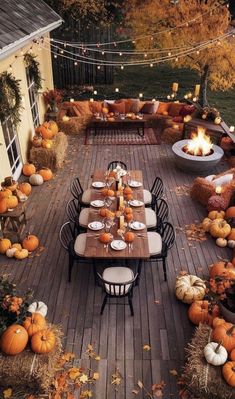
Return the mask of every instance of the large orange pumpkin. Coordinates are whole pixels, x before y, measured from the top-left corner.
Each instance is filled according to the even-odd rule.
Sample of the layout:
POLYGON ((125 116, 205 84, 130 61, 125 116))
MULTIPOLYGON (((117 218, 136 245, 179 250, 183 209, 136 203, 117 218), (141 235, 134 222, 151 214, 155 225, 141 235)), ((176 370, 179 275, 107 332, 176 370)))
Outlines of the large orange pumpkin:
POLYGON ((9 239, 5 238, 1 238, 0 241, 0 254, 5 254, 7 250, 11 247, 11 241, 9 239))
POLYGON ((230 233, 228 237, 225 239, 230 240, 235 240, 235 228, 232 228, 230 233))
POLYGON ((100 241, 103 243, 109 243, 111 239, 111 234, 109 233, 101 233, 99 237, 100 241))
POLYGON ((0 192, 0 201, 2 198, 6 198, 10 195, 12 195, 12 191, 8 189, 2 189, 0 192))
POLYGON ((28 334, 25 328, 20 325, 16 324, 12 324, 14 325, 9 326, 4 332, 1 337, 1 348, 2 352, 8 355, 15 355, 21 353, 25 348, 28 342, 28 334))
POLYGON ((28 333, 29 337, 30 337, 37 332, 44 329, 46 326, 46 321, 44 317, 39 313, 32 313, 32 315, 25 318, 24 322, 23 320, 23 325, 26 330, 28 333))
POLYGON ((30 252, 31 252, 37 249, 39 245, 39 239, 34 235, 29 234, 23 241, 22 243, 22 247, 30 252))
POLYGON ((230 219, 235 217, 235 206, 231 206, 233 207, 230 207, 226 210, 225 215, 225 219, 230 219))
POLYGON ((47 139, 49 140, 53 139, 54 135, 52 131, 49 126, 49 124, 45 124, 41 127, 40 131, 43 138, 43 139, 47 139))
POLYGON ((225 380, 231 387, 235 387, 235 361, 229 361, 224 364, 222 369, 222 373, 225 380))
POLYGON ((235 348, 230 352, 229 356, 232 361, 235 361, 235 348))
POLYGON ((219 309, 217 305, 212 305, 206 300, 203 300, 199 301, 194 301, 190 306, 188 310, 188 315, 191 322, 197 325, 201 322, 202 323, 206 323, 210 325, 212 325, 213 319, 219 315, 219 309))
POLYGON ((12 209, 16 208, 18 204, 18 200, 17 196, 13 195, 12 195, 8 197, 7 198, 7 207, 8 209, 12 209))
POLYGON ((0 214, 2 214, 6 212, 7 212, 8 207, 7 204, 7 198, 1 198, 0 201, 0 214))
POLYGON ((52 169, 46 168, 42 168, 38 173, 42 176, 44 181, 48 181, 52 179, 53 178, 53 174, 51 170, 52 169))
POLYGON ((125 195, 132 194, 133 190, 128 186, 126 186, 123 191, 125 195))
POLYGON ((226 262, 220 261, 218 262, 217 262, 210 267, 210 272, 209 270, 210 276, 211 278, 215 278, 217 276, 221 276, 227 278, 231 278, 231 279, 235 278, 235 267, 232 262, 226 262))
POLYGON ((27 196, 29 196, 32 190, 32 189, 31 185, 27 182, 22 182, 24 183, 19 184, 19 190, 27 196))
POLYGON ((228 352, 235 348, 235 325, 234 325, 230 323, 224 323, 220 325, 219 325, 213 330, 212 337, 212 341, 219 342, 217 343, 222 342, 223 345, 228 352))
POLYGON ((213 320, 212 325, 213 328, 215 328, 220 325, 224 324, 226 322, 223 318, 219 317, 215 317, 213 320))
POLYGON ((44 329, 42 330, 37 332, 32 336, 31 341, 31 347, 32 351, 36 353, 41 354, 49 353, 55 346, 56 341, 55 334, 49 329, 44 329))
POLYGON ((59 131, 58 126, 56 122, 52 120, 50 120, 49 123, 49 127, 53 134, 55 136, 58 132, 59 131))
POLYGON ((36 172, 36 168, 33 164, 27 163, 25 165, 24 163, 23 169, 23 171, 22 169, 24 175, 26 176, 30 176, 36 172))
POLYGON ((125 241, 130 243, 134 241, 135 237, 135 234, 134 233, 129 231, 130 232, 126 232, 124 236, 125 240, 125 241))

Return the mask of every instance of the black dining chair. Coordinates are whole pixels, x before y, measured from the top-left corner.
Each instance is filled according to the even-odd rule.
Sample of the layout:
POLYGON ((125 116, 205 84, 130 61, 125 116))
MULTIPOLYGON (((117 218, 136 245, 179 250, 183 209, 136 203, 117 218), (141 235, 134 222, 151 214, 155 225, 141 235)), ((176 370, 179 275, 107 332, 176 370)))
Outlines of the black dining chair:
POLYGON ((158 199, 154 204, 154 209, 146 207, 145 210, 146 226, 148 231, 155 231, 159 232, 161 231, 162 223, 167 221, 169 213, 169 208, 167 202, 163 199, 158 199))
POLYGON ((66 208, 66 212, 69 219, 72 223, 74 223, 76 230, 77 235, 79 232, 84 232, 88 227, 89 213, 90 209, 88 207, 82 208, 80 203, 77 199, 73 198, 67 203, 66 208))
POLYGON ((155 202, 163 196, 164 190, 163 182, 161 178, 157 176, 155 179, 150 191, 145 189, 143 191, 144 203, 146 207, 153 207, 155 202))
POLYGON ((128 302, 132 316, 134 315, 133 304, 132 305, 133 290, 136 280, 138 276, 138 273, 134 274, 131 268, 125 267, 115 266, 117 267, 109 267, 103 270, 102 277, 98 272, 97 274, 105 295, 103 301, 101 308, 100 314, 102 315, 105 307, 109 298, 109 303, 112 304, 110 300, 114 298, 119 298, 128 297, 128 302))
POLYGON ((164 279, 166 282, 167 278, 166 269, 166 263, 168 252, 173 245, 174 245, 175 239, 175 232, 174 228, 171 223, 165 221, 162 225, 161 229, 161 233, 156 232, 152 231, 147 232, 148 241, 150 257, 149 261, 159 262, 157 261, 162 261, 164 274, 164 279))
POLYGON ((127 170, 127 166, 124 162, 120 161, 111 161, 108 165, 107 170, 111 170, 115 169, 118 165, 120 165, 122 169, 127 170))
POLYGON ((70 186, 70 190, 74 198, 77 198, 75 199, 79 200, 80 204, 85 207, 89 207, 90 206, 91 194, 91 189, 88 189, 84 191, 81 185, 80 181, 78 177, 75 177, 70 186))

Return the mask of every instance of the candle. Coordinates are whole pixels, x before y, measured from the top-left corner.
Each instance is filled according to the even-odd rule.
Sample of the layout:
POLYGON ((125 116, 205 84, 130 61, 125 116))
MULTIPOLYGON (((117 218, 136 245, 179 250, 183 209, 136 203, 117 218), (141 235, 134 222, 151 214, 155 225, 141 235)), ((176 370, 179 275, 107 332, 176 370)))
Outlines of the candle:
POLYGON ((233 132, 234 134, 235 128, 234 126, 230 126, 229 130, 232 134, 233 132))
POLYGON ((172 91, 175 92, 179 91, 178 90, 178 85, 179 87, 178 83, 173 83, 172 87, 172 91))
POLYGON ((193 97, 193 102, 197 102, 197 97, 193 97))
POLYGON ((72 98, 70 98, 70 102, 74 102, 74 99, 72 98))
POLYGON ((169 95, 167 95, 167 99, 170 99, 172 97, 169 95))
POLYGON ((92 93, 95 95, 97 95, 97 91, 96 90, 92 93))
POLYGON ((119 92, 119 88, 115 88, 115 92, 118 93, 119 92))
MULTIPOLYGON (((118 181, 118 190, 120 191, 122 187, 122 178, 120 177, 118 181)), ((122 198, 122 200, 123 200, 123 199, 122 198)))
POLYGON ((157 100, 154 98, 153 97, 152 102, 155 102, 157 100))
POLYGON ((215 190, 216 192, 216 194, 220 195, 222 191, 222 187, 221 186, 217 186, 215 190))
POLYGON ((124 227, 124 216, 120 216, 119 219, 119 228, 122 230, 124 227))
POLYGON ((94 102, 94 98, 90 98, 90 102, 94 102))
POLYGON ((194 95, 195 97, 199 96, 200 90, 200 86, 198 83, 196 86, 195 84, 195 88, 194 95))
POLYGON ((143 93, 139 93, 139 98, 143 98, 143 93))

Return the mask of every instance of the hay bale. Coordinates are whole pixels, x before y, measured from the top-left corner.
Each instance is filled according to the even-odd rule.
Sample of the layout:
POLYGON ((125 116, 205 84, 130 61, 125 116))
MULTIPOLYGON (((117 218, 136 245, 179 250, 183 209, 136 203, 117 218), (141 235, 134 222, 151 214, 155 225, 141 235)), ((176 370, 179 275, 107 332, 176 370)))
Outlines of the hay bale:
POLYGON ((207 363, 204 357, 203 350, 207 343, 211 341, 210 339, 212 330, 208 325, 200 324, 186 350, 187 360, 182 377, 189 392, 193 394, 193 398, 208 399, 235 399, 235 388, 230 387, 223 378, 221 372, 222 368, 213 366, 207 363))
POLYGON ((53 145, 51 149, 47 149, 40 147, 32 147, 30 151, 30 161, 35 164, 37 168, 47 167, 53 170, 51 171, 56 171, 57 169, 62 168, 67 152, 68 142, 67 136, 63 132, 59 132, 55 137, 53 141, 53 145))
POLYGON ((76 135, 81 134, 85 132, 86 128, 89 123, 91 119, 91 116, 89 115, 85 116, 77 117, 69 117, 71 118, 67 121, 59 120, 58 123, 59 128, 67 135, 76 135))
POLYGON ((52 329, 56 337, 56 344, 54 349, 50 353, 42 355, 38 355, 34 353, 28 348, 18 355, 14 356, 6 356, 0 353, 0 387, 2 388, 11 386, 14 390, 23 390, 25 394, 27 391, 40 392, 44 392, 48 390, 56 373, 58 365, 57 365, 62 349, 61 339, 62 333, 56 326, 51 326, 52 329))
POLYGON ((215 193, 215 187, 212 183, 201 177, 197 177, 194 181, 190 191, 191 198, 196 200, 202 204, 202 205, 207 206, 208 201, 211 196, 216 194, 215 193))

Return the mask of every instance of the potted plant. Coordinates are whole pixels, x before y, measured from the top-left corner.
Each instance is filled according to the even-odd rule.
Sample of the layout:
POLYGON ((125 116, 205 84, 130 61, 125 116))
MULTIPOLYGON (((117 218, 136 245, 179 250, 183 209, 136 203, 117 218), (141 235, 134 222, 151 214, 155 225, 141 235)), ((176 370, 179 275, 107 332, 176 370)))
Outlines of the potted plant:
POLYGON ((207 296, 210 301, 219 305, 220 311, 221 314, 226 321, 235 324, 235 280, 228 277, 229 276, 224 276, 220 275, 222 276, 217 276, 213 278, 210 278, 207 292, 207 296))
POLYGON ((225 295, 224 299, 220 301, 220 305, 219 303, 221 313, 225 320, 235 324, 235 285, 234 285, 225 290, 225 295))
POLYGON ((56 89, 51 89, 53 90, 48 90, 44 92, 43 93, 43 97, 46 105, 49 106, 51 112, 58 112, 58 102, 59 104, 62 100, 61 92, 60 91, 56 89))

